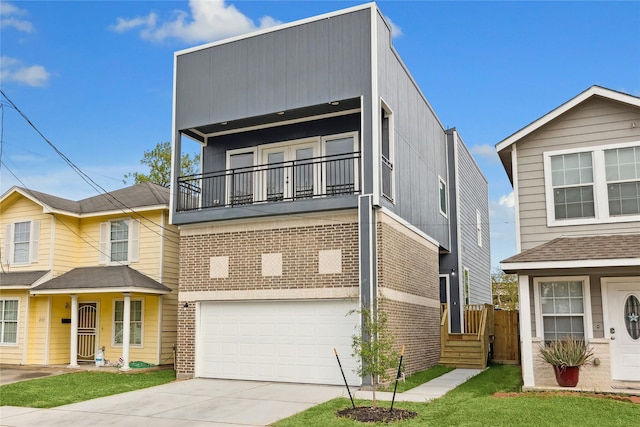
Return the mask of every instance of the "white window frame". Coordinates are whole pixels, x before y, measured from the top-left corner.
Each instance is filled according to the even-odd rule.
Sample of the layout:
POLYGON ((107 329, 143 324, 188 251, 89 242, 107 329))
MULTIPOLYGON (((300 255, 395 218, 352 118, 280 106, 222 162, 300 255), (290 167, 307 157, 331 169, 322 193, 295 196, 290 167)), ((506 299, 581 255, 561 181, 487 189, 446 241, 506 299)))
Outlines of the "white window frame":
MULTIPOLYGON (((359 144, 358 137, 358 132, 354 131, 355 132, 348 132, 337 134, 329 135, 321 137, 320 141, 321 145, 321 156, 324 157, 326 156, 326 142, 333 140, 341 139, 346 138, 352 138, 353 140, 352 154, 358 151, 359 144)), ((352 160, 354 164, 354 193, 358 193, 360 190, 361 176, 360 178, 359 161, 358 163, 354 157, 352 160)), ((325 178, 322 183, 322 193, 325 194, 326 192, 326 172, 322 171, 325 178)), ((326 168, 326 163, 325 165, 322 169, 326 168)))
POLYGON ((609 216, 608 197, 606 174, 604 156, 604 151, 612 149, 634 147, 640 146, 640 141, 633 141, 633 142, 585 147, 578 149, 568 149, 545 152, 543 153, 544 179, 546 204, 547 226, 552 227, 574 225, 582 225, 606 223, 619 223, 640 221, 640 215, 609 216), (592 156, 594 199, 595 216, 593 218, 555 219, 554 201, 551 171, 551 157, 559 155, 570 154, 584 153, 591 152, 592 156))
POLYGON ((100 223, 99 264, 114 265, 126 265, 139 261, 140 220, 129 218, 115 218, 106 222, 100 223), (127 260, 123 261, 111 261, 111 229, 112 223, 118 221, 128 221, 128 247, 127 260))
POLYGON ((388 120, 389 156, 387 159, 382 153, 382 138, 383 136, 382 121, 381 117, 380 130, 380 158, 381 166, 380 171, 382 171, 384 166, 385 162, 389 164, 390 170, 390 194, 384 194, 383 190, 382 173, 380 173, 380 191, 383 197, 384 197, 395 204, 395 164, 395 142, 394 115, 393 111, 385 101, 381 97, 380 102, 380 112, 384 111, 384 117, 388 120))
POLYGON ((536 337, 544 343, 544 317, 542 313, 542 304, 540 292, 540 285, 544 282, 562 282, 581 281, 583 285, 583 315, 585 342, 593 338, 593 331, 591 307, 590 288, 589 276, 556 276, 552 277, 537 277, 533 278, 535 317, 536 337))
MULTIPOLYGON (((6 322, 3 317, 0 320, 0 346, 9 347, 14 347, 18 346, 19 341, 19 337, 20 327, 19 329, 20 321, 20 298, 0 298, 0 302, 3 306, 2 312, 4 316, 4 303, 7 301, 17 301, 17 318, 15 322, 16 324, 16 337, 15 342, 5 342, 4 338, 5 336, 4 330, 6 322)), ((10 322, 13 323, 13 321, 10 322)))
POLYGON ((40 220, 23 219, 5 225, 5 240, 3 257, 2 262, 7 265, 12 266, 24 266, 38 262, 40 230, 40 220), (15 262, 15 226, 20 223, 29 223, 29 231, 28 254, 27 261, 21 262, 15 262))
MULTIPOLYGON (((129 346, 135 348, 144 348, 144 328, 145 308, 144 299, 140 298, 132 298, 130 301, 131 303, 136 302, 140 302, 141 320, 139 321, 141 334, 140 335, 140 343, 130 343, 129 346)), ((113 307, 112 316, 112 330, 111 339, 113 347, 122 347, 124 343, 116 343, 116 304, 121 301, 124 309, 124 299, 114 299, 112 307, 113 307)), ((139 322, 131 320, 130 323, 139 322)), ((130 307, 133 307, 132 303, 130 307)), ((130 335, 130 338, 134 335, 130 335)))
POLYGON ((448 216, 449 205, 449 201, 447 187, 447 182, 440 176, 438 176, 439 183, 438 194, 438 202, 439 210, 440 214, 447 218, 448 216), (442 205, 442 197, 441 192, 444 191, 444 197, 445 209, 443 212, 442 205))
MULTIPOLYGON (((231 158, 233 155, 253 153, 253 164, 254 170, 258 163, 258 147, 252 147, 250 148, 245 148, 229 150, 226 153, 226 169, 228 172, 231 168, 231 158)), ((253 179, 253 203, 256 199, 256 193, 260 190, 259 183, 257 179, 257 173, 255 173, 253 179)), ((231 186, 228 181, 226 184, 226 205, 232 205, 231 194, 231 186)), ((232 179, 230 175, 226 176, 230 179, 228 180, 232 179)))

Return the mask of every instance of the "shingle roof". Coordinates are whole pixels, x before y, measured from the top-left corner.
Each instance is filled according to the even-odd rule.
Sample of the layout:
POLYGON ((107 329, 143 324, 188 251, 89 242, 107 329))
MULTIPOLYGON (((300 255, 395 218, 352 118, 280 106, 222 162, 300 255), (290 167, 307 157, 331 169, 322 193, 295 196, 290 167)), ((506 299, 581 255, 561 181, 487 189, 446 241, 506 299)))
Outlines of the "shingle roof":
POLYGON ((579 237, 565 237, 557 238, 538 246, 524 251, 501 262, 506 264, 515 263, 561 261, 578 261, 619 259, 640 258, 640 234, 629 234, 627 235, 587 236, 579 237))
POLYGON ((148 290, 154 293, 167 293, 172 290, 168 287, 133 269, 128 266, 102 266, 100 267, 93 267, 77 268, 48 281, 31 289, 31 291, 36 293, 44 291, 65 291, 96 290, 107 291, 112 288, 115 291, 122 291, 128 289, 140 291, 148 290))
POLYGON ((21 187, 16 187, 20 190, 53 209, 73 213, 82 214, 127 209, 135 209, 148 206, 169 205, 170 195, 170 189, 148 182, 135 185, 77 201, 73 201, 44 193, 21 187))
POLYGON ((0 288, 11 287, 29 287, 39 279, 50 271, 34 271, 16 272, 0 273, 0 288))

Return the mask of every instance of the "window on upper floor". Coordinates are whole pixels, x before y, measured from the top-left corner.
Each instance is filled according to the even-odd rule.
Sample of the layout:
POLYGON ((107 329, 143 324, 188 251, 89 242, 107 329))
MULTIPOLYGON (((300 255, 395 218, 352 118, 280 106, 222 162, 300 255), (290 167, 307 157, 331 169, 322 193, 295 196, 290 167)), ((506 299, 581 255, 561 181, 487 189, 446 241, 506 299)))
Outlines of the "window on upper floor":
POLYGON ((383 102, 381 102, 381 133, 380 137, 381 145, 381 169, 382 195, 393 202, 394 199, 394 158, 393 115, 390 108, 383 102))
POLYGON ((38 247, 40 231, 40 221, 22 221, 6 225, 5 230, 5 240, 3 262, 9 265, 24 265, 38 261, 38 247))
POLYGON ((544 153, 544 170, 547 206, 547 222, 549 226, 572 225, 636 221, 640 220, 640 143, 630 143, 592 147, 578 151, 564 150, 544 153))
POLYGON ((559 278, 541 278, 534 281, 535 291, 534 295, 536 302, 536 323, 538 334, 547 342, 561 340, 567 338, 587 340, 587 334, 586 330, 587 322, 585 310, 587 294, 588 278, 584 277, 561 277, 559 278))
MULTIPOLYGON (((143 307, 142 300, 130 300, 130 344, 135 345, 142 345, 143 325, 143 307)), ((114 303, 114 338, 113 343, 120 346, 123 342, 124 322, 124 300, 116 300, 114 303)))
POLYGON ((119 219, 106 222, 100 224, 100 243, 99 264, 117 263, 119 264, 139 261, 139 221, 131 219, 119 219))
POLYGON ((463 288, 464 304, 470 304, 470 272, 468 268, 464 266, 463 271, 463 288))
POLYGON ((0 344, 17 344, 18 320, 18 299, 0 299, 0 344))
POLYGON ((635 147, 631 147, 612 149, 604 151, 607 187, 609 215, 613 216, 632 215, 636 215, 640 214, 640 146, 635 147))
POLYGON ((439 178, 439 206, 440 212, 443 216, 447 217, 447 210, 448 206, 447 199, 448 201, 447 192, 447 186, 445 181, 440 177, 439 178))

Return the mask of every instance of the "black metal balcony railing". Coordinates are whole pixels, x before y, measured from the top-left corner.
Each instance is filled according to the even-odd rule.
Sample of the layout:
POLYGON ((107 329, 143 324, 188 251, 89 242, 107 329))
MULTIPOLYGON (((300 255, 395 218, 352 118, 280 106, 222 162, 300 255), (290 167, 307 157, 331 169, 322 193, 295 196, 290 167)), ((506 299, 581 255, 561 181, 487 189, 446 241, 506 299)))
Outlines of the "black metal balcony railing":
POLYGON ((230 207, 258 203, 285 201, 356 194, 360 193, 359 177, 360 169, 360 152, 350 153, 254 166, 186 176, 178 178, 179 195, 176 211, 188 211, 216 207, 230 207))

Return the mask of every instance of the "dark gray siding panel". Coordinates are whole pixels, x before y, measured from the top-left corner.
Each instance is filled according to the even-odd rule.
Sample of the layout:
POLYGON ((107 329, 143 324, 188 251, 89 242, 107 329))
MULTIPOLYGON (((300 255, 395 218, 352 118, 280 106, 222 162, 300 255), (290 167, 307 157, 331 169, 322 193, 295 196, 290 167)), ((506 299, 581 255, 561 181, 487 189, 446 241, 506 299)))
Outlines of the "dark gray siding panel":
POLYGON ((460 229, 461 275, 463 267, 469 268, 470 274, 470 303, 492 303, 490 269, 491 271, 488 199, 488 184, 462 140, 457 138, 458 179, 459 204, 458 209, 460 229), (477 230, 477 210, 481 215, 481 246, 478 245, 477 230))
POLYGON ((438 241, 442 247, 449 248, 449 220, 439 213, 439 177, 447 178, 446 136, 445 131, 411 76, 391 45, 390 30, 378 15, 377 40, 379 95, 393 111, 394 137, 395 204, 384 202, 384 205, 409 222, 438 241))
POLYGON ((177 59, 176 103, 176 126, 178 130, 242 118, 255 116, 343 99, 365 96, 369 98, 371 90, 371 70, 370 8, 258 35, 179 55, 177 59))

